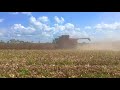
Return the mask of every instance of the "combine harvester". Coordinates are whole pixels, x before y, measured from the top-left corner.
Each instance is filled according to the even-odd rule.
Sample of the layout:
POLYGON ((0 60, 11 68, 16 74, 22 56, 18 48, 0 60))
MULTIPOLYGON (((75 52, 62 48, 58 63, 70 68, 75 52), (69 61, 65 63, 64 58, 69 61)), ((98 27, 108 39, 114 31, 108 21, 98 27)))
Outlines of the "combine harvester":
POLYGON ((77 40, 78 41, 80 39, 89 39, 87 40, 91 41, 90 38, 69 38, 69 35, 63 35, 58 38, 55 38, 53 41, 54 44, 56 44, 56 48, 63 49, 71 48, 75 48, 78 44, 77 40))

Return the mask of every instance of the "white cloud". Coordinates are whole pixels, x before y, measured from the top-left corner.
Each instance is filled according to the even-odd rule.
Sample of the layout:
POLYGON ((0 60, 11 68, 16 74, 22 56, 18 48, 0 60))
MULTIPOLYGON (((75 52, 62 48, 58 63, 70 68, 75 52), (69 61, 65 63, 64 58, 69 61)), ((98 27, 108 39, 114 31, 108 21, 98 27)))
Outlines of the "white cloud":
POLYGON ((70 35, 70 37, 77 38, 81 37, 85 37, 88 36, 85 32, 84 30, 84 32, 79 30, 81 29, 77 27, 73 24, 71 23, 67 23, 63 25, 56 24, 54 25, 55 29, 54 34, 56 36, 65 35, 63 34, 68 35, 70 35))
POLYGON ((36 29, 37 33, 41 34, 43 37, 43 35, 47 36, 51 36, 52 38, 52 35, 57 36, 59 36, 63 34, 67 34, 71 36, 75 36, 73 37, 77 36, 81 37, 84 36, 84 37, 88 35, 84 32, 81 32, 80 29, 81 28, 75 27, 75 25, 71 23, 67 23, 63 25, 56 24, 55 23, 53 27, 46 24, 40 22, 40 18, 36 19, 35 17, 31 16, 30 19, 31 26, 32 24, 33 26, 38 28, 36 28, 37 30, 36 29))
MULTIPOLYGON (((43 30, 46 31, 50 31, 52 28, 48 25, 40 22, 39 19, 41 18, 36 19, 36 18, 32 16, 31 15, 30 20, 31 25, 32 25, 37 29, 43 30)), ((47 20, 44 16, 40 19, 43 20, 44 18, 44 21, 48 21, 47 20)))
MULTIPOLYGON (((46 24, 40 22, 39 19, 41 18, 36 19, 35 17, 31 16, 30 18, 30 22, 33 26, 34 24, 34 27, 38 27, 36 28, 42 30, 47 31, 51 31, 49 30, 57 32, 55 31, 63 31, 64 33, 64 30, 74 30, 78 31, 81 29, 79 28, 75 28, 74 24, 70 23, 67 23, 63 25, 55 24, 54 23, 54 27, 52 27, 46 24)), ((42 19, 44 17, 43 15, 42 19)))
POLYGON ((3 36, 3 34, 4 33, 0 32, 0 36, 3 36))
POLYGON ((97 40, 95 41, 106 40, 120 40, 120 22, 105 23, 102 22, 103 23, 99 23, 93 26, 89 26, 93 29, 90 30, 90 32, 88 32, 91 37, 93 36, 94 38, 92 39, 95 39, 91 41, 97 40))
POLYGON ((80 30, 80 28, 74 28, 76 29, 74 30, 79 32, 80 30))
POLYGON ((30 14, 31 16, 31 12, 22 12, 20 13, 25 14, 29 16, 30 14))
POLYGON ((15 24, 10 28, 17 31, 20 33, 31 33, 35 31, 35 29, 31 27, 25 27, 20 24, 15 24))
POLYGON ((69 23, 65 24, 65 29, 70 30, 74 30, 75 26, 73 24, 69 23))
POLYGON ((9 13, 15 15, 20 13, 18 12, 11 12, 13 13, 9 13))
POLYGON ((42 29, 45 31, 49 31, 53 29, 49 26, 45 24, 42 24, 42 29))
POLYGON ((11 14, 16 15, 22 13, 20 14, 25 14, 29 16, 31 15, 31 12, 13 12, 9 14, 11 14))
POLYGON ((49 37, 50 35, 50 34, 46 32, 42 32, 42 35, 45 36, 49 37))
POLYGON ((54 24, 55 30, 65 30, 65 26, 56 24, 54 24))
POLYGON ((119 22, 115 22, 115 23, 108 24, 104 23, 98 24, 94 26, 95 29, 106 30, 120 30, 120 23, 119 22))
POLYGON ((25 35, 30 37, 34 35, 25 35))
POLYGON ((35 26, 35 28, 43 29, 42 28, 42 23, 35 18, 36 17, 31 16, 30 19, 30 23, 35 26))
POLYGON ((15 34, 19 37, 25 36, 29 36, 29 35, 36 39, 45 41, 47 37, 47 41, 48 40, 56 38, 58 36, 65 34, 70 35, 70 37, 77 38, 85 37, 89 37, 95 39, 96 41, 101 39, 101 40, 105 38, 106 39, 111 39, 109 38, 115 39, 119 39, 120 37, 120 22, 108 23, 99 23, 93 26, 88 26, 82 27, 85 29, 81 30, 81 28, 77 27, 72 23, 68 23, 68 22, 63 24, 64 20, 61 16, 61 18, 58 18, 56 15, 54 18, 57 23, 50 25, 52 24, 46 23, 44 23, 49 21, 49 20, 47 16, 42 16, 38 18, 37 18, 33 16, 32 15, 29 19, 29 23, 28 21, 29 26, 25 26, 20 24, 14 24, 12 27, 14 35, 15 34), (86 31, 89 30, 89 32, 86 31))
POLYGON ((56 22, 62 24, 64 22, 64 18, 63 17, 59 18, 56 16, 54 18, 56 22))
MULTIPOLYGON (((39 18, 37 18, 33 16, 32 15, 29 19, 29 26, 27 26, 27 27, 21 24, 15 24, 11 27, 12 31, 10 32, 12 32, 11 36, 12 34, 16 37, 22 37, 20 38, 24 37, 23 38, 26 36, 30 36, 28 35, 32 36, 35 39, 39 40, 43 40, 43 41, 47 39, 48 41, 51 40, 52 40, 58 36, 65 34, 70 35, 70 37, 76 37, 74 38, 85 37, 89 35, 84 31, 81 31, 79 27, 77 27, 73 24, 71 23, 59 24, 60 22, 56 24, 52 25, 47 23, 43 23, 43 21, 46 22, 48 21, 48 16, 47 18, 44 16, 43 16, 39 18)), ((63 21, 65 20, 60 19, 63 21)))
POLYGON ((91 29, 91 26, 85 26, 85 29, 91 29))
POLYGON ((43 17, 39 17, 38 20, 40 20, 42 22, 48 22, 49 20, 47 16, 41 16, 43 17))
POLYGON ((17 30, 18 29, 24 29, 25 27, 20 24, 14 24, 13 29, 17 30))
POLYGON ((31 23, 37 26, 40 25, 41 25, 43 24, 34 17, 32 15, 30 18, 30 23, 31 23))
POLYGON ((4 19, 0 19, 0 23, 4 21, 4 19))
POLYGON ((20 35, 22 34, 17 34, 18 37, 22 36, 20 35))

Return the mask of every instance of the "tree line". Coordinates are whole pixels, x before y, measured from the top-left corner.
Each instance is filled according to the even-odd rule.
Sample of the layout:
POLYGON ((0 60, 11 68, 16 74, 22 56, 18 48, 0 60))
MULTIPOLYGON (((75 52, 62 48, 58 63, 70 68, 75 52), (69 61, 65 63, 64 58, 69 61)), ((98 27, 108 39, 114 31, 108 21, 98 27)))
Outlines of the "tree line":
MULTIPOLYGON (((4 42, 6 41, 0 40, 0 43, 9 43, 7 44, 11 43, 13 44, 16 43, 33 43, 33 41, 29 42, 31 41, 25 41, 13 39, 9 39, 11 40, 4 42)), ((41 41, 37 42, 40 43, 40 42, 41 41)))

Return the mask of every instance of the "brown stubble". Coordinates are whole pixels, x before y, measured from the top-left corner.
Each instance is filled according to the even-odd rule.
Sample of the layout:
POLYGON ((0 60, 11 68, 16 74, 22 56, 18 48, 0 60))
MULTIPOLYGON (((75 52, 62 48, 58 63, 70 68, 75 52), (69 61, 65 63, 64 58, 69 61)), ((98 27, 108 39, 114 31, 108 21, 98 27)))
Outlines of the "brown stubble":
POLYGON ((96 77, 100 78, 103 77, 107 78, 116 77, 120 77, 120 52, 118 51, 107 51, 93 50, 95 51, 87 50, 89 51, 85 50, 80 51, 78 50, 1 50, 0 53, 0 77, 4 77, 9 78, 7 77, 16 78, 27 78, 27 77, 31 78, 35 77, 33 78, 83 78, 83 77, 87 78, 96 77))

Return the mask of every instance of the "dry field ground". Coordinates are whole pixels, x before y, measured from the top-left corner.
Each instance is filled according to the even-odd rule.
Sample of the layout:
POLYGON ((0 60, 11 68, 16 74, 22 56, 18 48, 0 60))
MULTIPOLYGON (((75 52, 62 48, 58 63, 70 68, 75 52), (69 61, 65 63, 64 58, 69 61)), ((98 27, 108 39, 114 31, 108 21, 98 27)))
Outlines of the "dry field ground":
POLYGON ((79 50, 0 50, 0 77, 3 78, 113 78, 120 77, 120 51, 101 50, 81 50, 77 49, 79 50))

